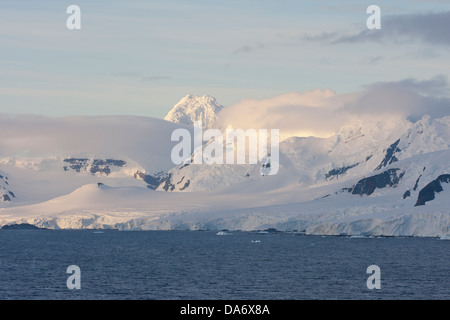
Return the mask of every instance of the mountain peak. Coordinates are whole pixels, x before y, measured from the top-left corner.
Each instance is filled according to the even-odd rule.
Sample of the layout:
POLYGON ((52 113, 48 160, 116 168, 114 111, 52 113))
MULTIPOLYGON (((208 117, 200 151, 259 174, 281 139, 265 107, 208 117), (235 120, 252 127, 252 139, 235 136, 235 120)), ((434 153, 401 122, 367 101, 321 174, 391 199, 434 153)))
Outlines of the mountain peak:
POLYGON ((187 95, 179 101, 169 112, 164 118, 166 120, 171 122, 183 124, 191 126, 194 124, 194 121, 202 121, 204 128, 211 128, 216 124, 218 114, 223 108, 223 106, 217 103, 215 98, 208 95, 199 96, 191 95, 187 95))

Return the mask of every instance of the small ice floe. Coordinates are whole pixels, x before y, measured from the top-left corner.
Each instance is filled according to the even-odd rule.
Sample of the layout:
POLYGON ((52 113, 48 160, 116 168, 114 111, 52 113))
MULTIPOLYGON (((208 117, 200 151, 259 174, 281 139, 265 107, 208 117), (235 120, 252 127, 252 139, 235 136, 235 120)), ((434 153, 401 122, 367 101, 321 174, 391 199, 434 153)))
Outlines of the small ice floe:
POLYGON ((262 241, 258 240, 251 240, 252 243, 259 243, 262 241))
POLYGON ((233 234, 229 232, 224 230, 222 230, 218 232, 217 233, 216 235, 222 236, 227 235, 231 235, 233 234))
POLYGON ((450 234, 444 234, 446 235, 442 235, 440 238, 440 240, 450 240, 450 234))
POLYGON ((357 235, 353 235, 348 238, 353 239, 369 239, 374 238, 373 236, 357 235))

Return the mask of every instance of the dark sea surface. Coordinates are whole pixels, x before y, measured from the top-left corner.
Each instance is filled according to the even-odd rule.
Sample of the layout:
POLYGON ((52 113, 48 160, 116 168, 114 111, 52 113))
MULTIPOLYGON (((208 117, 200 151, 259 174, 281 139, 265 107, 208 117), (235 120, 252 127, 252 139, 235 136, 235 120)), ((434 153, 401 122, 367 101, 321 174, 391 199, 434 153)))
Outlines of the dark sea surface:
POLYGON ((262 234, 247 232, 234 232, 230 235, 220 236, 208 231, 135 231, 131 232, 109 231, 98 233, 91 231, 58 231, 0 230, 0 299, 83 299, 230 300, 374 299, 450 299, 450 241, 431 238, 364 238, 328 237, 297 235, 286 233, 262 234), (66 283, 69 276, 66 272, 69 265, 78 265, 81 270, 81 290, 68 290, 66 283), (381 289, 368 290, 366 283, 369 276, 366 272, 369 265, 378 265, 381 271, 381 289))

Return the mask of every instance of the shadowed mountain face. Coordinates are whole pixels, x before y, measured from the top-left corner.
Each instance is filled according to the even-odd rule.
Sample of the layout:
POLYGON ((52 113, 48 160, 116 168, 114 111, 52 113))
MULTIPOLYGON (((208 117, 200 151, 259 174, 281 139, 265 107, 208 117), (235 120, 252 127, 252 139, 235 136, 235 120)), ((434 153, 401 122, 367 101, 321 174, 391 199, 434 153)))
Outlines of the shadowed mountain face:
POLYGON ((450 183, 450 174, 443 174, 445 175, 441 175, 436 179, 432 181, 428 184, 422 189, 420 190, 418 198, 416 203, 415 206, 421 206, 426 204, 424 203, 434 200, 435 198, 436 193, 439 193, 443 191, 442 183, 450 183))
POLYGON ((388 187, 396 187, 399 183, 405 173, 401 171, 401 169, 396 168, 394 169, 390 169, 376 175, 359 180, 353 188, 346 188, 342 191, 346 191, 355 195, 371 195, 377 189, 382 189, 388 187))

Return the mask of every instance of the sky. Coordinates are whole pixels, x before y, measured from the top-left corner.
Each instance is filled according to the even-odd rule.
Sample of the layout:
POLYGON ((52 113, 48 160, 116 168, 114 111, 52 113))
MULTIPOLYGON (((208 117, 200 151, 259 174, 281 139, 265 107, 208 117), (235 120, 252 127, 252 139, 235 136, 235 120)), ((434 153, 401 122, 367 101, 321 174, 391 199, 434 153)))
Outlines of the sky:
MULTIPOLYGON (((441 114, 446 107, 438 100, 449 96, 450 56, 450 3, 446 0, 417 1, 413 0, 381 1, 254 0, 126 1, 45 0, 35 1, 2 1, 0 5, 0 114, 31 114, 55 117, 73 115, 134 115, 162 118, 184 95, 211 95, 221 104, 239 110, 245 101, 252 101, 252 112, 258 112, 258 106, 287 98, 304 106, 304 100, 298 101, 298 97, 310 99, 310 92, 319 93, 321 107, 331 94, 342 99, 348 95, 356 97, 351 103, 377 99, 371 94, 377 91, 378 97, 389 91, 398 101, 402 101, 402 92, 415 99, 407 115, 418 116, 430 98, 436 114, 441 114), (70 30, 66 27, 67 7, 74 4, 81 8, 81 30, 70 30), (381 10, 381 30, 367 30, 367 6, 377 4, 381 10)), ((359 112, 348 104, 336 103, 350 112, 359 112)), ((229 112, 228 117, 235 117, 237 113, 229 112)), ((392 107, 392 99, 384 104, 392 107)), ((378 108, 369 106, 365 110, 378 108)))

